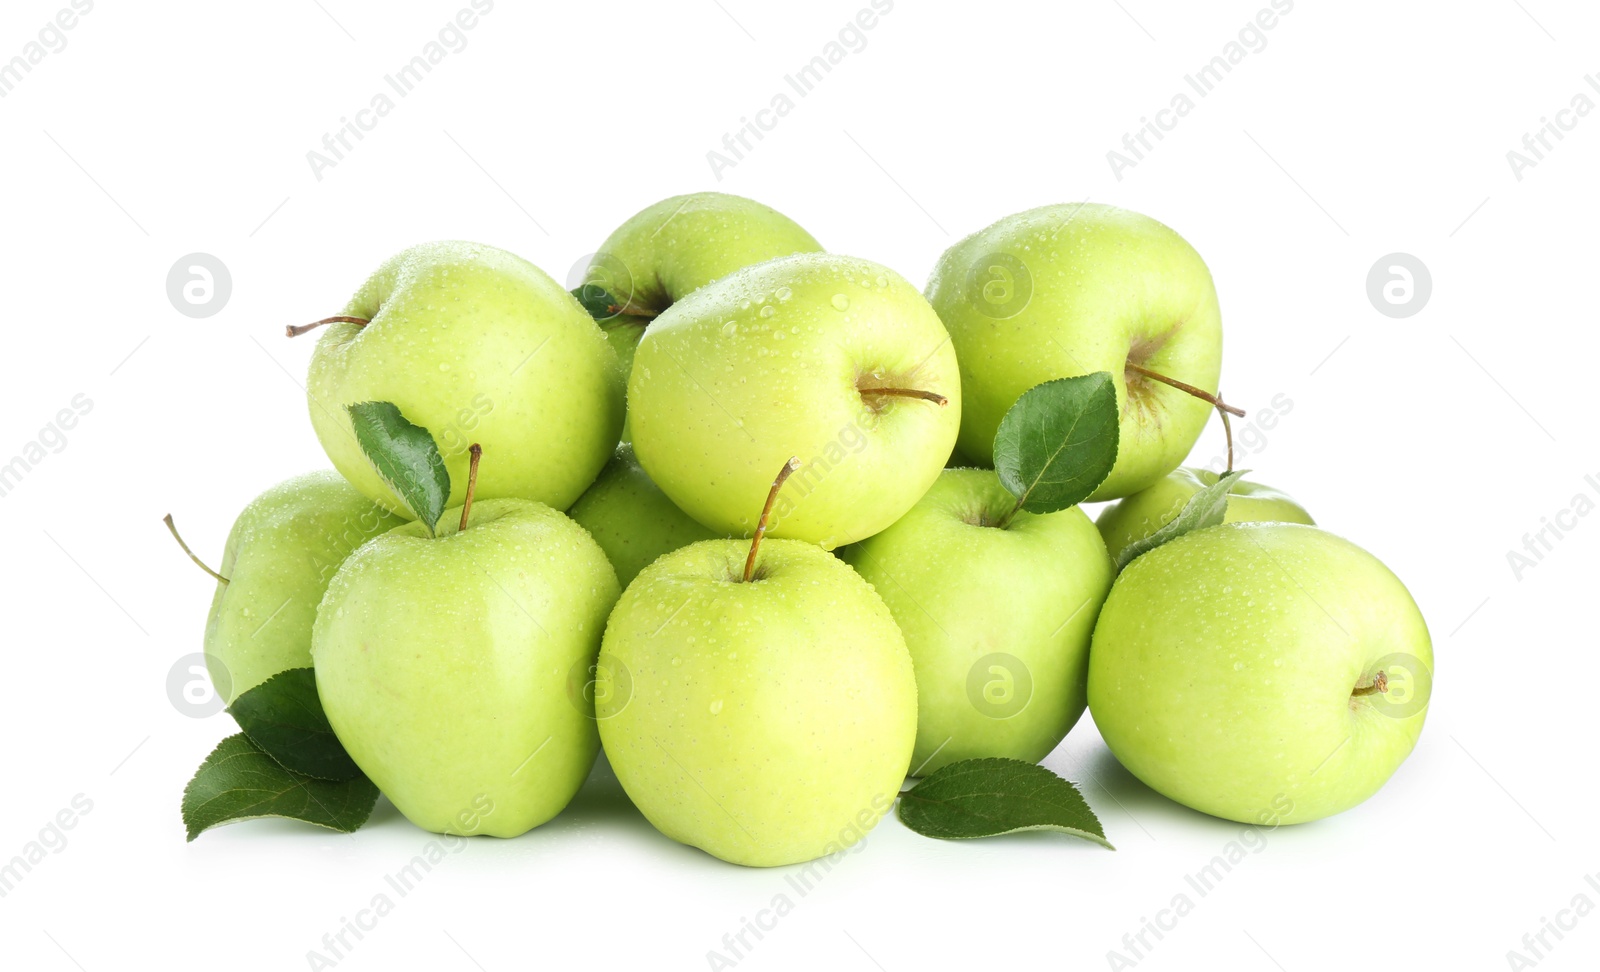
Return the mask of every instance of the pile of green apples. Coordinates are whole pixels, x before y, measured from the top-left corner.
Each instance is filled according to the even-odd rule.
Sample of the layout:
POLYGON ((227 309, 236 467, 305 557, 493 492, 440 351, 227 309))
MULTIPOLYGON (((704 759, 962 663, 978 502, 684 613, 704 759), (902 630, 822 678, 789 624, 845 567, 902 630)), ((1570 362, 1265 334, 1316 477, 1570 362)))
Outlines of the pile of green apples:
MULTIPOLYGON (((412 246, 382 265, 338 314, 288 332, 319 331, 306 385, 312 425, 334 468, 289 480, 263 493, 238 516, 218 567, 204 647, 215 685, 244 731, 213 751, 184 794, 189 835, 231 820, 278 814, 350 831, 365 821, 380 791, 415 825, 439 833, 516 837, 560 814, 584 782, 602 746, 626 794, 661 834, 737 864, 768 866, 806 861, 853 845, 901 798, 907 778, 968 778, 1049 755, 1088 708, 1112 753, 1140 780, 1184 806, 1237 821, 1307 822, 1351 808, 1376 792, 1411 752, 1425 719, 1433 663, 1427 626, 1405 587, 1376 557, 1326 531, 1287 495, 1225 471, 1181 467, 1212 415, 1244 414, 1218 396, 1223 328, 1213 279, 1198 253, 1171 228, 1135 212, 1089 204, 1049 206, 1006 217, 948 249, 922 292, 888 266, 830 253, 790 218, 746 198, 703 192, 650 205, 610 234, 574 291, 506 250, 458 241, 412 246), (1092 521, 1081 503, 1108 503, 1092 521)), ((992 782, 947 803, 1004 831, 1043 824, 1013 816, 1031 797, 992 782)))

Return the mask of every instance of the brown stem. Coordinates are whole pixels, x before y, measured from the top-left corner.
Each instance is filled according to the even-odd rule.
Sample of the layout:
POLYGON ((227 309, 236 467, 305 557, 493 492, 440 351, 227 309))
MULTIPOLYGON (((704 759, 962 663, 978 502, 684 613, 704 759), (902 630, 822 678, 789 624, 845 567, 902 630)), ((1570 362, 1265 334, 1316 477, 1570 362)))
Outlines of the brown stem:
POLYGON ((334 316, 303 325, 292 325, 286 327, 286 336, 293 338, 327 324, 334 323, 352 323, 364 326, 368 324, 370 320, 349 316, 334 316))
POLYGON ((1234 466, 1234 446, 1229 413, 1220 406, 1217 410, 1224 426, 1227 444, 1227 473, 1232 473, 1234 466))
POLYGON ((1381 695, 1386 692, 1388 685, 1388 677, 1386 672, 1379 670, 1374 676, 1371 685, 1356 688, 1351 692, 1352 697, 1358 697, 1372 695, 1381 695))
POLYGON ((949 401, 947 397, 937 393, 923 390, 893 387, 861 387, 858 392, 863 396, 872 395, 881 395, 899 397, 915 398, 933 402, 942 407, 947 406, 949 401))
POLYGON ((458 532, 465 531, 468 525, 468 519, 474 495, 482 451, 481 444, 473 443, 469 448, 470 458, 469 475, 458 532))
POLYGON ((1200 399, 1217 408, 1243 418, 1246 414, 1244 410, 1227 404, 1218 397, 1190 384, 1144 368, 1129 361, 1125 366, 1127 370, 1168 385, 1200 399))
POLYGON ((612 304, 607 307, 607 313, 613 316, 623 316, 639 318, 648 321, 660 315, 659 311, 636 307, 632 305, 622 305, 612 304))
POLYGON ((787 479, 800 465, 799 457, 791 457, 779 471, 773 482, 757 525, 743 572, 742 581, 749 583, 753 578, 759 547, 768 527, 769 518, 779 491, 787 479))
POLYGON ((224 584, 229 584, 229 579, 221 575, 203 562, 192 552, 179 533, 171 515, 167 513, 163 520, 174 538, 183 550, 195 564, 218 581, 224 584))

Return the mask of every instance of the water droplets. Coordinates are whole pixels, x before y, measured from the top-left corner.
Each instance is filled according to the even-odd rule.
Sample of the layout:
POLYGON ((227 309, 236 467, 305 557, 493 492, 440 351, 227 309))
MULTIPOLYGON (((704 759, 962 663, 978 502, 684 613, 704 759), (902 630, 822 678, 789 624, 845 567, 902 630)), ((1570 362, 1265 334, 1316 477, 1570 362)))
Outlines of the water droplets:
POLYGON ((711 702, 709 706, 709 713, 714 716, 720 714, 723 708, 723 702, 720 698, 711 702))
POLYGON ((838 311, 842 312, 848 309, 850 305, 849 299, 845 294, 837 293, 831 297, 831 305, 838 311))

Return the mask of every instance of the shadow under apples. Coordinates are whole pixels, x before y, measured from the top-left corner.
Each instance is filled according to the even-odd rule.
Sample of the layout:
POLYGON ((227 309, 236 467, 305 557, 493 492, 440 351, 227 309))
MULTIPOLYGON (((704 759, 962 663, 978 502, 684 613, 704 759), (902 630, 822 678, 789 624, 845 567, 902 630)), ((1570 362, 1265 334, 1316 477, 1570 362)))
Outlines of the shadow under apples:
POLYGON ((606 753, 602 750, 583 785, 568 806, 555 818, 538 830, 564 831, 582 829, 597 824, 645 833, 659 837, 653 827, 627 796, 610 764, 606 753))
POLYGON ((1233 838, 1245 824, 1206 814, 1170 799, 1149 787, 1123 767, 1096 732, 1092 741, 1080 739, 1072 747, 1064 743, 1042 761, 1044 765, 1077 784, 1114 844, 1147 837, 1153 841, 1156 829, 1172 825, 1196 833, 1215 833, 1221 839, 1233 838))

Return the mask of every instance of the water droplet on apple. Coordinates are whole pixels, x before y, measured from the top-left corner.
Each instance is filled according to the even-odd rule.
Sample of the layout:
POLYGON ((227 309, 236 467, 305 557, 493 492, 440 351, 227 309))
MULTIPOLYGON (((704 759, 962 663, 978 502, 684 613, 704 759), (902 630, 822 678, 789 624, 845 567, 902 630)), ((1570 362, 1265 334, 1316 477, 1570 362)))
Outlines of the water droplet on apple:
POLYGON ((843 294, 835 294, 831 299, 831 303, 834 308, 839 311, 844 311, 848 309, 849 305, 849 300, 847 296, 843 294))
POLYGON ((781 286, 775 290, 774 295, 779 302, 787 301, 792 295, 792 289, 786 286, 781 286))
POLYGON ((719 699, 710 703, 709 710, 710 714, 717 715, 722 711, 723 705, 723 701, 719 699))
POLYGON ((762 307, 759 315, 764 318, 768 318, 773 317, 776 313, 776 308, 770 304, 762 307))

